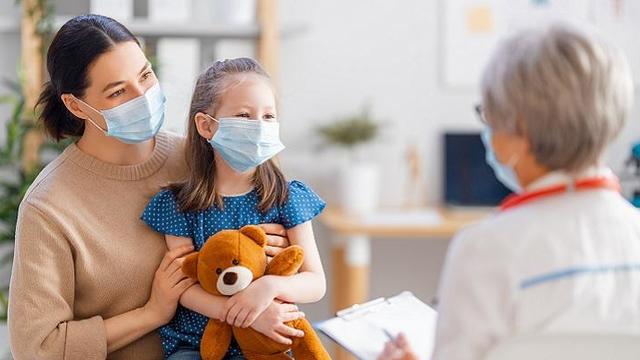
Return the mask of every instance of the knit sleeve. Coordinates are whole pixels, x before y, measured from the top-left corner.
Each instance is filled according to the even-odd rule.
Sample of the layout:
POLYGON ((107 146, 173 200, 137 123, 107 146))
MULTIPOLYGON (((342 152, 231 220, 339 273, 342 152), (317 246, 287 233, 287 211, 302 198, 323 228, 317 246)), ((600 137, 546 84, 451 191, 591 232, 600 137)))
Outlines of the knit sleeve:
POLYGON ((296 180, 289 182, 288 195, 288 199, 282 208, 280 216, 281 223, 287 230, 312 219, 322 212, 326 204, 313 190, 303 183, 296 180))
POLYGON ((144 222, 154 230, 163 234, 193 238, 192 226, 190 226, 186 213, 180 211, 178 203, 174 193, 170 190, 166 189, 161 191, 154 196, 146 207, 141 217, 144 222))
POLYGON ((95 316, 84 319, 75 319, 73 314, 75 291, 74 264, 72 251, 61 230, 50 217, 31 204, 24 202, 20 206, 16 232, 15 249, 9 296, 8 323, 10 337, 9 341, 13 356, 17 359, 79 359, 104 359, 107 355, 106 332, 102 316, 95 316))

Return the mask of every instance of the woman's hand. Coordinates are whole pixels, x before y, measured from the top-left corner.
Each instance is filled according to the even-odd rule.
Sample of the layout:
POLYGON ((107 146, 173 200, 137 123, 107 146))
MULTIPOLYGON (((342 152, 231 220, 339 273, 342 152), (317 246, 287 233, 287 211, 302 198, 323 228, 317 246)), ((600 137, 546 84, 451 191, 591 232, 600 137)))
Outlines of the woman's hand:
POLYGON ((245 289, 234 295, 228 299, 224 310, 226 322, 230 325, 238 327, 246 328, 252 325, 260 314, 264 312, 273 301, 276 296, 275 288, 270 276, 264 276, 253 282, 245 289))
POLYGON ((292 345, 292 340, 288 337, 304 337, 304 332, 284 324, 289 321, 293 321, 305 317, 304 313, 299 311, 295 304, 281 303, 277 301, 272 301, 265 311, 258 315, 257 319, 250 327, 277 342, 287 345, 292 345))
POLYGON ((392 341, 387 342, 384 349, 383 353, 379 355, 378 360, 418 360, 418 356, 413 352, 404 334, 400 333, 396 339, 392 341))
POLYGON ((158 326, 168 323, 174 315, 181 295, 185 291, 191 286, 197 282, 197 280, 189 278, 182 272, 181 266, 183 261, 182 257, 193 251, 193 245, 186 245, 174 249, 167 252, 161 262, 154 276, 150 298, 142 309, 147 313, 157 322, 158 326))
POLYGON ((262 224, 258 225, 267 233, 268 240, 265 249, 266 254, 270 257, 273 257, 280 253, 282 250, 290 246, 290 243, 287 234, 286 229, 282 225, 278 224, 262 224))

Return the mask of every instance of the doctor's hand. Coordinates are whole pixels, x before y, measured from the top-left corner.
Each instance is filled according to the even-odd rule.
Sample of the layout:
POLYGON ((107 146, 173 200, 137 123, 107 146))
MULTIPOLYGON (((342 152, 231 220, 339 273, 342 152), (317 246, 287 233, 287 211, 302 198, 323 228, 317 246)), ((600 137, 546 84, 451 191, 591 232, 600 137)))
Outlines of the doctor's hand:
POLYGON ((267 235, 267 246, 265 247, 265 251, 269 258, 273 257, 280 253, 281 251, 290 246, 290 243, 287 234, 286 229, 282 225, 278 224, 260 224, 259 226, 264 230, 267 235))
POLYGON ((404 334, 400 333, 396 339, 392 341, 387 342, 385 345, 384 351, 379 355, 378 360, 419 360, 418 356, 413 352, 404 334))

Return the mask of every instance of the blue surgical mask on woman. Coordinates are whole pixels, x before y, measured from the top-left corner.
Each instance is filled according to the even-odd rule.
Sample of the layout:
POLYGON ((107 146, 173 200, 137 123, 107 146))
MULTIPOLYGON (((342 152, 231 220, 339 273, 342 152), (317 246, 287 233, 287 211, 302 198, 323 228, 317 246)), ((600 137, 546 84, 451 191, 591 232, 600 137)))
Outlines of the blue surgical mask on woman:
POLYGON ((517 193, 522 192, 522 187, 516 174, 513 168, 517 162, 517 158, 512 157, 507 165, 501 163, 497 160, 492 144, 492 134, 491 129, 485 128, 481 135, 482 140, 484 144, 486 152, 486 162, 493 170, 498 180, 504 185, 512 191, 517 193))
POLYGON ((243 118, 226 118, 216 119, 205 113, 211 119, 219 124, 216 132, 209 142, 212 146, 232 168, 239 172, 245 172, 265 162, 273 157, 285 148, 280 140, 279 133, 279 123, 275 121, 251 120, 243 118))
POLYGON ((78 99, 86 105, 103 116, 107 125, 107 130, 103 129, 91 119, 86 119, 91 123, 107 135, 115 138, 125 143, 139 143, 153 138, 159 131, 164 121, 166 106, 166 99, 158 83, 146 91, 143 95, 107 110, 97 110, 89 105, 78 99))

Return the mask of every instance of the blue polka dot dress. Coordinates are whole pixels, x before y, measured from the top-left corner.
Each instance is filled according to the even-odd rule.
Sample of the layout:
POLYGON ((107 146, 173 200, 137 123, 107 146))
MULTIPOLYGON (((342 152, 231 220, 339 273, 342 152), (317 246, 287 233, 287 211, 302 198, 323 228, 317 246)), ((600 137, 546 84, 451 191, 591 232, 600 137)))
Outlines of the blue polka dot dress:
MULTIPOLYGON (((326 204, 317 194, 301 181, 289 181, 287 202, 282 206, 276 206, 263 213, 258 209, 259 197, 255 190, 243 195, 223 197, 224 209, 213 206, 205 210, 196 212, 181 212, 174 195, 170 190, 163 190, 154 196, 143 212, 141 219, 152 228, 160 233, 193 239, 196 252, 200 250, 206 240, 212 235, 222 230, 231 229, 239 229, 245 225, 269 223, 279 223, 288 229, 313 219, 323 210, 326 204)), ((191 347, 199 351, 201 337, 209 319, 205 316, 178 305, 176 313, 170 323, 160 328, 159 331, 166 359, 179 348, 191 347)), ((225 358, 241 354, 237 344, 234 339, 225 358)))

